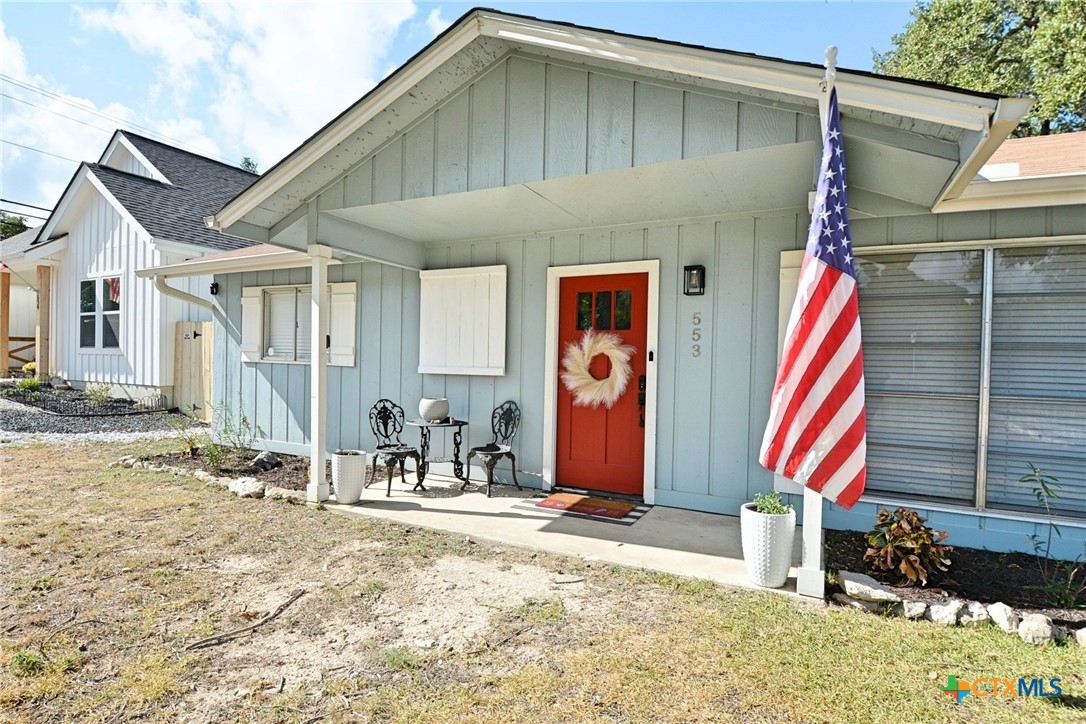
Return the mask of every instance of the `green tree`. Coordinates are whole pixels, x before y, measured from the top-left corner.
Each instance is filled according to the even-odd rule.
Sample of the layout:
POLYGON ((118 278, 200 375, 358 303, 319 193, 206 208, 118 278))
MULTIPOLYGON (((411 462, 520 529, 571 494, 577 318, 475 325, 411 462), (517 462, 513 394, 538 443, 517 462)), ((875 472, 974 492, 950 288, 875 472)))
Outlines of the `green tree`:
POLYGON ((258 173, 258 165, 251 157, 245 156, 240 164, 240 168, 251 173, 258 173))
POLYGON ((27 230, 28 228, 25 217, 0 212, 0 239, 6 239, 27 230))
POLYGON ((874 68, 877 73, 933 82, 1008 96, 1025 95, 1036 97, 1038 101, 1016 131, 1015 136, 1044 135, 1086 129, 1086 2, 1082 0, 928 0, 919 2, 912 11, 913 18, 903 33, 893 36, 894 48, 882 54, 874 53, 874 68))

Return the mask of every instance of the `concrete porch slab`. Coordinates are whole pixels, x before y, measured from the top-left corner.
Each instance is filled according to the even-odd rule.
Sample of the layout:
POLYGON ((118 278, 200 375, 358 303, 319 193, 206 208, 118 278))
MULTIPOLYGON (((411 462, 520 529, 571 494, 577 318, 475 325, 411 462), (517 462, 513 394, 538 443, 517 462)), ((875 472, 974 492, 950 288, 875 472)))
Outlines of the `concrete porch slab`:
MULTIPOLYGON (((346 515, 369 516, 411 525, 465 535, 475 539, 690 577, 704 579, 731 586, 758 588, 749 582, 742 558, 739 517, 656 506, 631 526, 555 514, 543 509, 525 510, 514 505, 540 492, 537 488, 518 491, 512 486, 494 485, 491 499, 485 496, 485 486, 473 481, 464 492, 459 490, 459 480, 431 475, 426 479, 426 491, 411 491, 415 477, 409 474, 406 486, 397 478, 393 484, 391 497, 385 497, 386 483, 377 483, 363 491, 362 499, 355 505, 339 505, 333 498, 325 503, 329 510, 346 515)), ((801 559, 801 529, 797 529, 789 578, 785 586, 774 591, 796 596, 796 569, 801 559)))

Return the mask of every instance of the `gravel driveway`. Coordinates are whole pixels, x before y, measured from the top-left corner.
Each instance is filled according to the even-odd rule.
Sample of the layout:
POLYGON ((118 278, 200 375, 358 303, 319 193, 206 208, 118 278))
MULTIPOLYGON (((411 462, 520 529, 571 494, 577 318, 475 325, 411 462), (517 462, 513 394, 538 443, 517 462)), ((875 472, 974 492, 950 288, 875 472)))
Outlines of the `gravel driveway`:
POLYGON ((11 400, 0 398, 0 445, 21 444, 32 442, 61 445, 100 442, 125 442, 146 439, 154 439, 176 435, 175 420, 179 420, 190 426, 197 426, 185 416, 173 413, 153 413, 121 416, 67 417, 48 414, 37 408, 20 404, 11 400))

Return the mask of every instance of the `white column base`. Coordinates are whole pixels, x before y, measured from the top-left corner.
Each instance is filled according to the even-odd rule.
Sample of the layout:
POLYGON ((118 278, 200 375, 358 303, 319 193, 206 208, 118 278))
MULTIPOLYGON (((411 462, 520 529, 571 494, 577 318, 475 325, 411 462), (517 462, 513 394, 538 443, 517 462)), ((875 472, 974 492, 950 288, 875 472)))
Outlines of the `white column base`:
POLYGON ((803 488, 802 563, 797 572, 797 591, 800 595, 821 599, 825 597, 825 575, 822 556, 823 548, 823 534, 822 517, 824 500, 821 495, 807 488, 803 488))
POLYGON ((307 502, 321 502, 329 499, 330 495, 330 486, 326 483, 311 483, 307 484, 306 491, 307 502))

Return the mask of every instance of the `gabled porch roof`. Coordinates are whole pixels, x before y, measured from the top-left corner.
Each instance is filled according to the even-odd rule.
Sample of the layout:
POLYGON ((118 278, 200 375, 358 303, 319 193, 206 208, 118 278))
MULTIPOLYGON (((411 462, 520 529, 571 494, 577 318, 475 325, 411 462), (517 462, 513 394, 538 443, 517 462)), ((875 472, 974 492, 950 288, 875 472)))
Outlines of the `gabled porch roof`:
MULTIPOLYGON (((320 197, 470 81, 507 57, 529 58, 660 85, 672 84, 816 118, 823 69, 819 66, 693 46, 480 9, 472 11, 206 221, 227 234, 302 250, 314 242, 338 247, 341 239, 364 239, 360 247, 347 250, 401 266, 420 268, 424 243, 700 215, 754 212, 803 207, 813 181, 817 142, 798 128, 793 142, 760 148, 737 148, 717 159, 713 152, 662 162, 622 166, 493 184, 488 187, 441 193, 439 189, 366 203, 325 205, 320 197), (776 153, 769 167, 761 153, 776 153)), ((958 196, 1032 102, 839 69, 836 82, 850 141, 850 204, 854 216, 928 212, 943 199, 958 196)))

